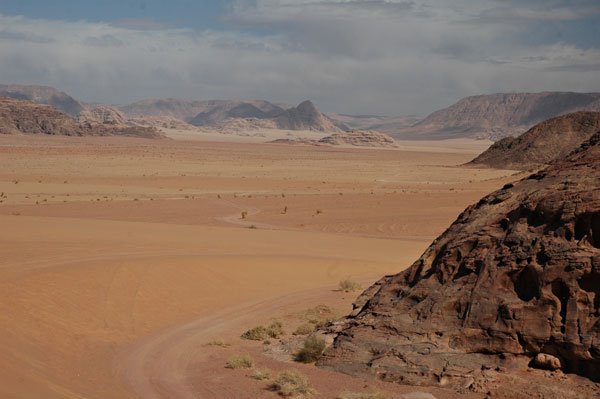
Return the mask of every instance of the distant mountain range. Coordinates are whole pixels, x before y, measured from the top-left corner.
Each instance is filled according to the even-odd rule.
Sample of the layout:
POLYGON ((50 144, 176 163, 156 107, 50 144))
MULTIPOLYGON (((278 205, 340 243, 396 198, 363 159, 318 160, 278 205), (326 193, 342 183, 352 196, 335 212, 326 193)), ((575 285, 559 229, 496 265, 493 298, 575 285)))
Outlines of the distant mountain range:
POLYGON ((464 98, 450 107, 434 112, 421 121, 410 127, 393 132, 395 137, 409 139, 442 139, 468 137, 475 138, 487 138, 496 140, 509 136, 519 135, 536 124, 550 118, 578 111, 600 111, 600 93, 546 92, 540 93, 517 93, 482 95, 464 98))
POLYGON ((105 117, 104 124, 116 120, 135 120, 135 124, 143 124, 146 118, 151 126, 195 126, 220 129, 227 128, 235 129, 256 128, 323 131, 332 133, 354 130, 371 130, 387 133, 398 139, 418 139, 429 140, 459 138, 482 138, 496 140, 511 136, 517 136, 543 120, 578 111, 600 111, 600 93, 547 92, 537 93, 505 93, 473 96, 462 99, 449 107, 435 112, 422 119, 417 116, 391 116, 331 114, 322 113, 311 101, 305 101, 296 107, 292 107, 263 100, 188 100, 168 98, 164 99, 150 99, 119 107, 87 104, 79 102, 67 94, 51 87, 15 85, 0 85, 0 96, 30 100, 38 103, 50 105, 75 118, 97 122, 105 117))

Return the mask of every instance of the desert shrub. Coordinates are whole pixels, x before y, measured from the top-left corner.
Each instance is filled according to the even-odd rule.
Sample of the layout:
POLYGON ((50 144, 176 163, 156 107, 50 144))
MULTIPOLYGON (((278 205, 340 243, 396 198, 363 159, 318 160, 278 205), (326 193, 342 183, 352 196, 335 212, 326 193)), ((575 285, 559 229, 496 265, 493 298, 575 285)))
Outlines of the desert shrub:
POLYGON ((245 355, 235 356, 229 359, 226 364, 226 368, 235 369, 248 369, 254 367, 254 360, 250 355, 246 354, 245 355))
POLYGON ((271 378, 270 375, 270 371, 268 370, 255 370, 253 374, 250 375, 250 378, 261 381, 263 380, 267 380, 271 378))
POLYGON ((263 326, 257 326, 245 332, 241 335, 241 338, 249 340, 261 341, 266 339, 267 337, 267 329, 263 326))
POLYGON ((306 339, 302 348, 295 356, 295 360, 304 363, 310 363, 316 361, 322 354, 326 347, 326 343, 324 339, 320 338, 314 334, 310 334, 306 339))
POLYGON ((268 337, 276 339, 283 335, 284 335, 283 324, 281 321, 274 321, 266 328, 266 332, 268 336, 268 337))
POLYGON ((386 399, 389 398, 385 395, 379 392, 358 393, 354 392, 343 392, 336 398, 339 399, 386 399))
POLYGON ((253 224, 247 227, 250 229, 257 229, 257 226, 253 224))
POLYGON ((250 340, 263 341, 269 338, 278 338, 284 334, 283 325, 280 321, 273 321, 269 326, 265 327, 261 325, 253 328, 245 332, 241 336, 241 338, 250 340))
POLYGON ((246 219, 247 215, 248 215, 248 212, 246 211, 242 211, 241 214, 241 219, 246 219))
POLYGON ((296 335, 307 335, 313 333, 315 330, 315 324, 307 323, 305 323, 297 327, 293 334, 296 335))
POLYGON ((352 280, 348 279, 344 279, 339 282, 339 289, 345 292, 350 292, 358 290, 361 288, 360 284, 352 280))
POLYGON ((288 370, 279 374, 275 381, 271 384, 270 388, 281 396, 286 397, 305 398, 314 394, 314 390, 310 386, 306 377, 300 373, 294 370, 288 370))

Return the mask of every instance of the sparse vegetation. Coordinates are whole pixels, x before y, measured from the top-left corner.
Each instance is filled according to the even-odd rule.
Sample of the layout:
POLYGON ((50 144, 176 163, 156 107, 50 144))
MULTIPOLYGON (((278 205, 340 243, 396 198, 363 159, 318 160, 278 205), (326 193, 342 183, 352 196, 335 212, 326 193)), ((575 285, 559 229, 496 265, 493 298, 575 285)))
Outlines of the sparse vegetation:
POLYGON ((263 326, 257 326, 245 332, 241 335, 241 338, 249 340, 262 341, 266 339, 267 337, 267 331, 265 327, 263 326))
POLYGON ((297 371, 293 370, 290 370, 280 373, 274 382, 270 387, 273 390, 283 397, 306 398, 314 394, 315 392, 310 386, 306 377, 297 371))
POLYGON ((241 336, 241 338, 250 340, 263 341, 269 338, 273 338, 276 339, 283 335, 284 336, 283 323, 279 321, 273 321, 269 326, 265 327, 261 325, 253 328, 245 332, 241 336))
POLYGON ((267 335, 271 338, 277 339, 278 338, 283 335, 284 335, 283 324, 281 321, 273 321, 267 328, 267 335))
POLYGON ((229 359, 225 367, 232 369, 249 369, 254 367, 254 360, 250 355, 246 354, 245 355, 235 356, 229 359))
POLYGON ((257 226, 253 224, 247 227, 250 229, 257 229, 257 226))
POLYGON ((388 396, 382 393, 378 392, 367 392, 363 393, 351 392, 343 392, 336 398, 339 399, 386 399, 389 397, 388 396))
POLYGON ((250 378, 261 381, 270 379, 271 378, 271 374, 269 370, 255 370, 253 374, 250 375, 250 378))
POLYGON ((316 361, 322 354, 325 349, 326 345, 325 340, 321 338, 314 334, 312 334, 307 337, 305 341, 302 349, 295 355, 295 360, 304 363, 311 363, 316 361))
POLYGON ((344 279, 339 282, 339 289, 342 291, 347 292, 351 292, 359 290, 362 286, 357 282, 350 279, 344 279))
POLYGON ((293 334, 296 335, 307 335, 312 333, 316 330, 315 324, 311 323, 305 323, 297 327, 293 334))
POLYGON ((247 218, 248 212, 246 211, 242 211, 241 214, 241 219, 245 219, 247 218))
POLYGON ((231 344, 227 343, 221 339, 216 339, 212 341, 211 341, 206 344, 208 346, 215 346, 223 348, 227 348, 231 346, 231 344))
POLYGON ((288 210, 288 208, 289 207, 285 206, 281 213, 284 214, 286 214, 288 210))
POLYGON ((319 215, 323 213, 324 212, 320 209, 318 209, 315 211, 315 215, 319 215))

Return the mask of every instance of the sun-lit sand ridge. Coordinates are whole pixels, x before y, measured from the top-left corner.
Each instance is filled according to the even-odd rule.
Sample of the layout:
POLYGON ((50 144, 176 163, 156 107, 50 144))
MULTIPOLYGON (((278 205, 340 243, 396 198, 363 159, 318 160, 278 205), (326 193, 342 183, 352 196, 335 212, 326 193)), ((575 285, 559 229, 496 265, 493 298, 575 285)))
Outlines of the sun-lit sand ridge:
POLYGON ((311 367, 279 363, 261 354, 259 348, 237 339, 242 331, 258 322, 289 315, 322 303, 346 311, 355 294, 334 292, 339 280, 349 277, 367 285, 383 275, 406 268, 465 206, 513 178, 512 172, 457 167, 487 147, 485 142, 453 142, 445 150, 443 144, 401 142, 395 151, 242 143, 104 138, 60 138, 11 136, 0 138, 0 331, 0 398, 171 398, 276 397, 260 383, 222 367, 229 356, 246 351, 273 370, 300 367, 322 397, 334 397, 346 387, 360 389, 365 383, 341 375, 330 384, 331 374, 311 367), (233 346, 222 349, 203 345, 217 338, 228 340, 233 346))

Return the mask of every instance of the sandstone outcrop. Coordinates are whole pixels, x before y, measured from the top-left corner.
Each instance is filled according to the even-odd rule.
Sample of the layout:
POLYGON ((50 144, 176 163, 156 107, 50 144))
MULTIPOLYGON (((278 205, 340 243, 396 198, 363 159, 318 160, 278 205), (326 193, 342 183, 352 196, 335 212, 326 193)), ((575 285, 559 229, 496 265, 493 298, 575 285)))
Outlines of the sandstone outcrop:
POLYGON ((550 119, 535 126, 519 137, 507 137, 495 143, 487 150, 468 164, 478 166, 480 165, 505 169, 518 169, 522 170, 537 167, 567 155, 587 140, 596 132, 600 130, 600 112, 586 112, 582 111, 550 119))
POLYGON ((150 138, 159 138, 164 136, 154 128, 131 126, 115 126, 88 122, 80 123, 69 116, 48 105, 44 105, 25 100, 18 100, 4 97, 0 97, 0 134, 34 134, 76 136, 124 136, 150 138))
POLYGON ((319 111, 311 101, 304 101, 296 107, 287 110, 275 118, 276 123, 278 128, 288 130, 309 130, 327 132, 341 132, 341 129, 336 126, 332 120, 319 111))
POLYGON ((352 130, 354 131, 335 133, 319 140, 319 143, 333 145, 346 145, 364 147, 396 147, 395 140, 386 134, 373 131, 368 131, 352 130))
MULTIPOLYGON (((488 392, 480 380, 490 370, 506 376, 535 365, 559 369, 600 382, 600 131, 574 152, 543 170, 482 198, 478 203, 467 208, 409 269, 398 274, 385 277, 365 291, 356 302, 354 313, 330 329, 336 333, 334 343, 319 362, 320 366, 359 376, 369 376, 405 384, 443 386, 488 392)), ((595 384, 594 393, 571 397, 597 397, 600 392, 595 384)))

